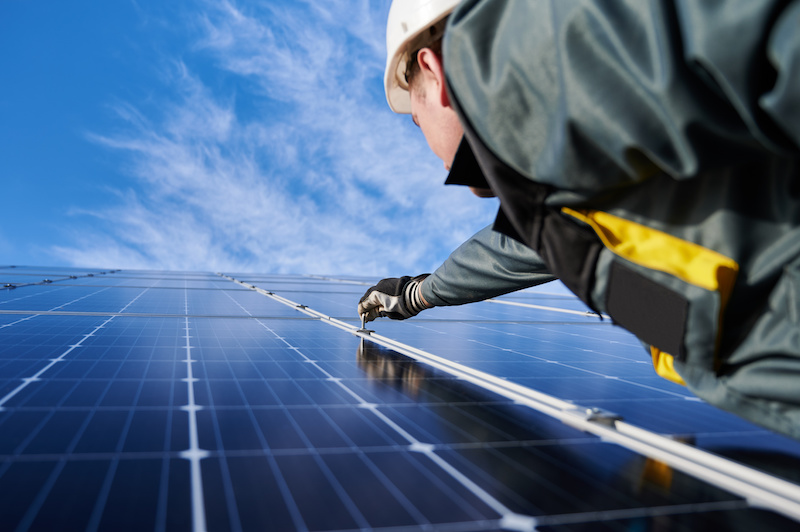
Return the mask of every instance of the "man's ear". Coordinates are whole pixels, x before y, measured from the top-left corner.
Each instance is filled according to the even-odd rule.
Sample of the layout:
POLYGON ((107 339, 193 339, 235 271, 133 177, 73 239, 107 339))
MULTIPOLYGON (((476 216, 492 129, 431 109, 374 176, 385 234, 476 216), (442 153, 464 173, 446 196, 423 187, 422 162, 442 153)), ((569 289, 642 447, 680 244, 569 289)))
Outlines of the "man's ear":
POLYGON ((428 77, 435 81, 435 87, 430 87, 436 90, 435 96, 439 99, 439 103, 444 107, 450 107, 450 103, 446 88, 443 63, 440 57, 430 48, 424 48, 418 51, 417 59, 421 72, 424 77, 428 77))

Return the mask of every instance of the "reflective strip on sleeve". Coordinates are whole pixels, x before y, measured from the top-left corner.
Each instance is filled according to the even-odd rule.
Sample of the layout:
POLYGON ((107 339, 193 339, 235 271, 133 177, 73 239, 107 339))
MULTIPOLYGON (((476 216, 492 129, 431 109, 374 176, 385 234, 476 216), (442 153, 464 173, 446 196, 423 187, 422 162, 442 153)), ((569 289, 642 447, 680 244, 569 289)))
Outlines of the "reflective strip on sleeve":
POLYGON ((651 345, 650 349, 654 368, 657 374, 663 378, 684 386, 686 384, 682 377, 675 371, 673 363, 675 358, 671 355, 664 352, 651 345))
MULTIPOLYGON (((717 329, 717 344, 721 335, 722 321, 722 314, 730 297, 739 269, 737 262, 715 251, 655 229, 601 211, 583 210, 575 210, 564 207, 562 212, 587 224, 592 228, 607 248, 618 256, 640 266, 672 275, 689 284, 711 291, 718 292, 720 299, 720 312, 717 329)), ((682 378, 673 370, 673 356, 661 351, 657 348, 651 348, 654 365, 658 374, 670 380, 682 383, 682 378)))

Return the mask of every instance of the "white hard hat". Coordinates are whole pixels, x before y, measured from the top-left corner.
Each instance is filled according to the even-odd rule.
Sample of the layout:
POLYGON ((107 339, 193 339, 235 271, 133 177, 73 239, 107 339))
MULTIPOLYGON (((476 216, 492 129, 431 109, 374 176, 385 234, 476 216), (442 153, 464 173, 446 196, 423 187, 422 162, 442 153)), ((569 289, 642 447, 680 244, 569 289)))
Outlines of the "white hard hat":
POLYGON ((416 51, 408 49, 411 42, 423 32, 449 15, 460 0, 393 0, 388 17, 386 36, 387 48, 387 59, 384 79, 386 96, 390 107, 396 113, 407 114, 411 112, 409 94, 404 82, 404 76, 409 53, 416 51))

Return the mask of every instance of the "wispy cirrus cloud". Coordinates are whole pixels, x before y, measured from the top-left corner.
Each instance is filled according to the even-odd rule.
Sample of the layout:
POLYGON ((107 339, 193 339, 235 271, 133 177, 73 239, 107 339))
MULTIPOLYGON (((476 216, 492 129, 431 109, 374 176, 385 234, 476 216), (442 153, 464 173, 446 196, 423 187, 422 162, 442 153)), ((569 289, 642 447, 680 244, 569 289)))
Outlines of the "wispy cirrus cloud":
POLYGON ((101 264, 118 267, 340 274, 396 275, 417 273, 436 267, 450 251, 491 218, 496 205, 473 197, 466 191, 442 187, 444 169, 429 152, 423 137, 407 118, 392 115, 384 101, 381 82, 384 59, 383 32, 388 3, 331 1, 323 2, 278 2, 245 9, 232 2, 202 3, 202 10, 182 15, 191 22, 191 60, 166 57, 162 82, 171 94, 146 113, 133 103, 116 106, 122 131, 91 134, 91 140, 124 156, 135 184, 131 189, 117 191, 116 201, 105 209, 75 212, 100 222, 87 231, 72 235, 73 244, 54 250, 60 257, 75 264, 101 264))

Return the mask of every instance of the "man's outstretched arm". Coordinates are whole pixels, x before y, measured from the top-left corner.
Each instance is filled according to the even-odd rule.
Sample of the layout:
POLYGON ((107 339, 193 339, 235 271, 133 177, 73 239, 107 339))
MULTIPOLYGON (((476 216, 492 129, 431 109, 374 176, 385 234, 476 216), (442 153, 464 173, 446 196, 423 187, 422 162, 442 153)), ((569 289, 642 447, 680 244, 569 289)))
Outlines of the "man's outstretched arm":
POLYGON ((360 316, 366 314, 366 321, 371 321, 378 317, 389 317, 393 319, 407 319, 427 308, 465 304, 480 301, 554 280, 541 259, 532 249, 507 236, 492 230, 492 226, 488 226, 477 233, 455 250, 441 266, 431 275, 385 279, 369 289, 360 300, 357 310, 360 316))

